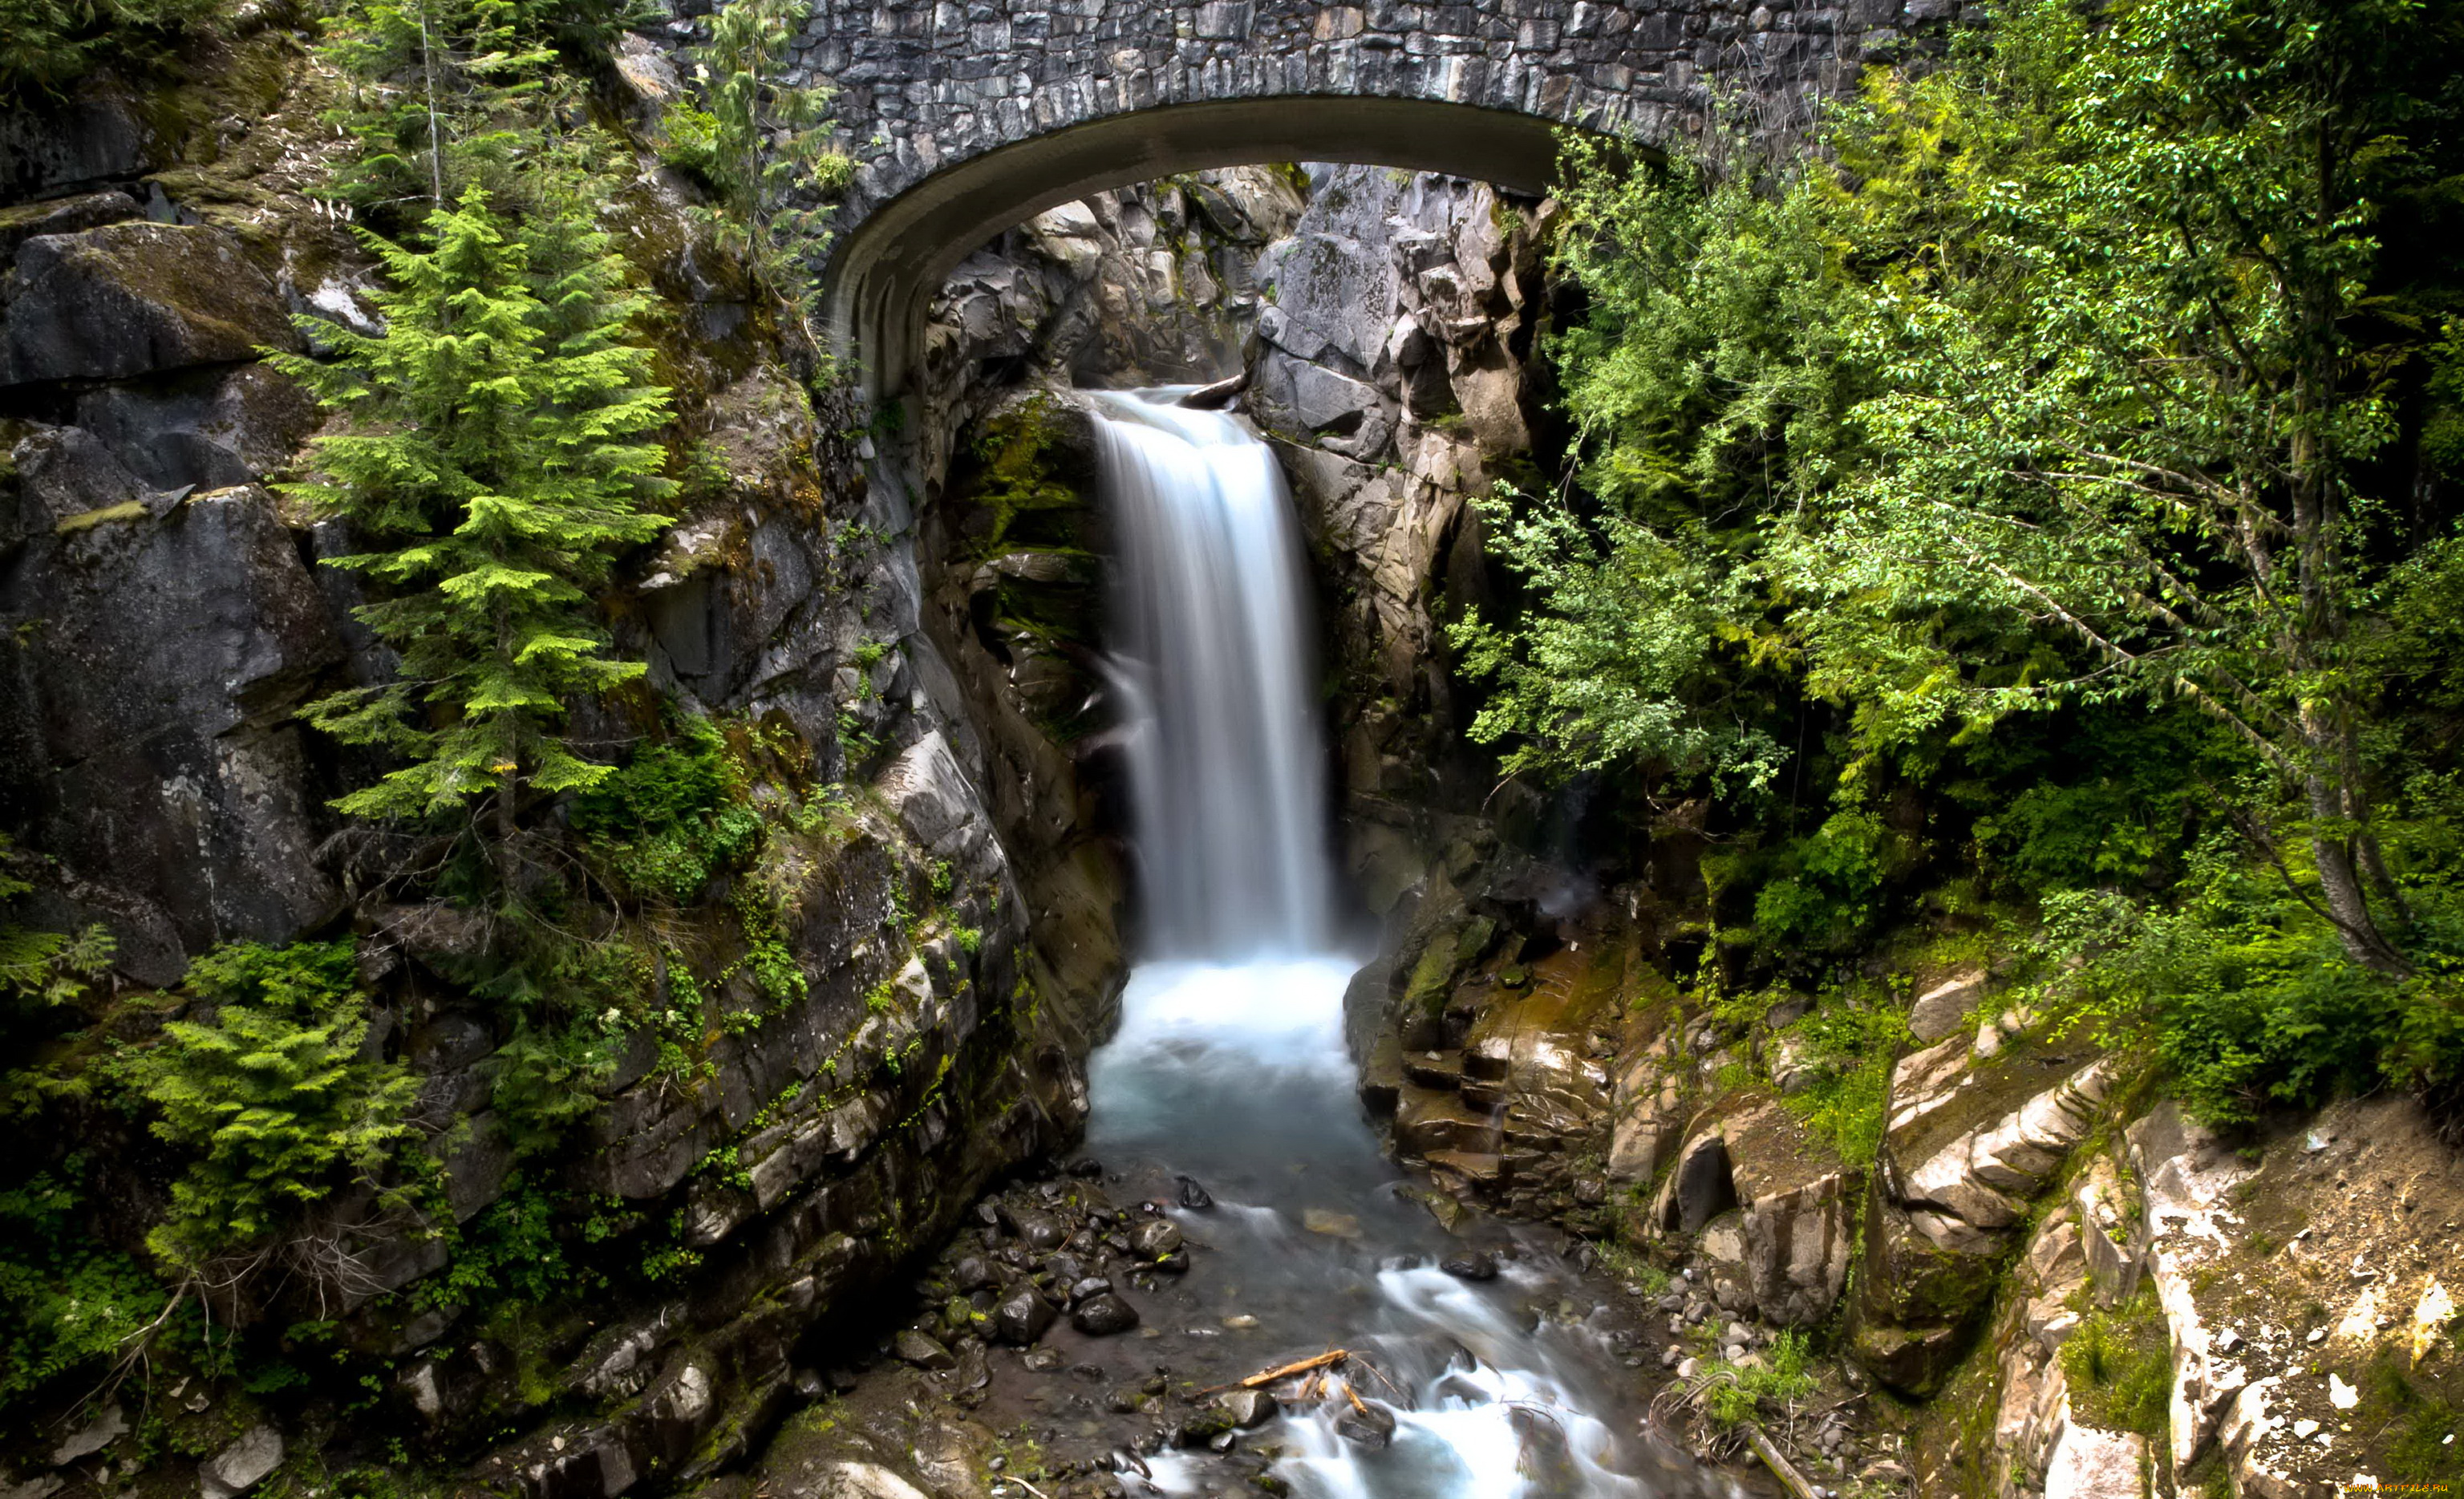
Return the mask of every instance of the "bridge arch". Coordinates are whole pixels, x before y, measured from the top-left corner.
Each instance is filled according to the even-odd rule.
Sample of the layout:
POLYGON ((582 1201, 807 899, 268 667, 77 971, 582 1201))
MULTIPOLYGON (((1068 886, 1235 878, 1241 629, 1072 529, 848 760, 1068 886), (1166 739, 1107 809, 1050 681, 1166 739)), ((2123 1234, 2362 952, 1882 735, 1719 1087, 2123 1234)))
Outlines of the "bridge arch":
POLYGON ((877 397, 904 390, 928 300, 958 261, 1007 227, 1088 192, 1204 167, 1273 161, 1343 161, 1439 171, 1537 191, 1551 180, 1555 129, 1568 124, 1661 144, 1707 117, 1713 77, 1794 119, 1807 97, 1846 87, 1864 55, 1955 14, 1963 0, 1484 0, 1477 5, 1379 0, 813 0, 798 66, 837 88, 836 118, 857 166, 822 279, 829 329, 877 397))

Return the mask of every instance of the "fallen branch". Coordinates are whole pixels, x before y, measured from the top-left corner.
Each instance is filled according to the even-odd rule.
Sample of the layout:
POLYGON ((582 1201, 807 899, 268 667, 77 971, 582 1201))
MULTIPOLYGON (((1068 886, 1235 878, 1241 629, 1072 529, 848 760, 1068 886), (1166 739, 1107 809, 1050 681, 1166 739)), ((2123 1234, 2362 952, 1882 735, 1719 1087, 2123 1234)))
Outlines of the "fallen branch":
POLYGON ((1754 1452, 1794 1499, 1816 1499, 1815 1490, 1807 1479, 1793 1467, 1771 1439, 1756 1424, 1749 1423, 1745 1428, 1748 1440, 1754 1452))
POLYGON ((1351 1357, 1349 1350, 1333 1349, 1316 1356, 1260 1372, 1232 1383, 1206 1388, 1198 1393, 1209 1395, 1238 1388, 1256 1389, 1285 1378, 1339 1363, 1351 1357))

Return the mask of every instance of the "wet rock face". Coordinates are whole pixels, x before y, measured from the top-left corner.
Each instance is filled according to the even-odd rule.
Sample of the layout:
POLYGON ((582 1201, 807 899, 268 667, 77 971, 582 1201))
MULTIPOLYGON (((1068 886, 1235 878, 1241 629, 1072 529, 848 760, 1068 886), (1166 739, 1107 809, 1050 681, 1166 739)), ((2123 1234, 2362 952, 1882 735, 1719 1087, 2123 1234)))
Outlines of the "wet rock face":
POLYGON ((11 818, 84 880, 51 897, 80 919, 106 919, 121 937, 121 966, 142 981, 172 982, 185 968, 186 955, 227 937, 282 939, 336 911, 339 895, 314 856, 318 830, 300 728, 291 717, 317 678, 343 653, 325 604, 267 492, 253 486, 198 493, 176 504, 122 498, 117 508, 60 517, 57 510, 118 494, 94 475, 120 476, 94 441, 72 429, 20 442, 18 454, 33 471, 23 500, 46 525, 0 564, 0 622, 40 630, 40 649, 11 650, 0 672, 0 730, 9 739, 6 791, 11 818))
POLYGON ((1483 597, 1478 522, 1463 504, 1532 446, 1524 365, 1540 316, 1542 209, 1476 184, 1341 165, 1315 169, 1308 212, 1259 261, 1265 294, 1247 403, 1282 457, 1319 558, 1331 657, 1351 708, 1339 726, 1351 861, 1374 910, 1383 915, 1426 869, 1428 838, 1402 807, 1475 808, 1490 787, 1485 772, 1465 760, 1441 614, 1483 597))

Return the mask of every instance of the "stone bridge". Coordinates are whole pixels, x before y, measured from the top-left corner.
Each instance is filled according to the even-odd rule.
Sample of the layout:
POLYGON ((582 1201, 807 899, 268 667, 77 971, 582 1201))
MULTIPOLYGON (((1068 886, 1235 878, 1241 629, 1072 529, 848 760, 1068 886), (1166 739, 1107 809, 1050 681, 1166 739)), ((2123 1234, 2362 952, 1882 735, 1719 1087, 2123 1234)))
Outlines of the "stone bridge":
POLYGON ((825 276, 829 323, 878 395, 901 391, 928 301, 958 259, 1023 218, 1090 191, 1204 167, 1274 161, 1346 161, 1451 173, 1531 192, 1550 186, 1558 127, 1612 132, 1652 146, 1701 127, 1716 89, 1741 95, 1750 120, 1786 126, 1818 97, 1850 86, 1859 65, 1953 16, 1962 0, 1488 0, 1480 4, 1237 0, 817 0, 798 44, 801 70, 838 88, 834 109, 858 167, 825 276))

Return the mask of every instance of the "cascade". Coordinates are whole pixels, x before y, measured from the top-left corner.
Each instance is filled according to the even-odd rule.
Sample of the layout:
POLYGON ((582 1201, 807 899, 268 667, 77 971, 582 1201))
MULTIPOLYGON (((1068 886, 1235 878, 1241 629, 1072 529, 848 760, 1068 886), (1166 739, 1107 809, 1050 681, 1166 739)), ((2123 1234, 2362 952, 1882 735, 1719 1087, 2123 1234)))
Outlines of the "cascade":
MULTIPOLYGON (((1133 830, 1145 914, 1144 954, 1126 985, 1120 1032, 1091 1059, 1090 1149, 1200 1183, 1177 1213, 1191 1240, 1204 1245, 1221 1304, 1177 1308, 1199 1335, 1230 1339, 1217 1365, 1238 1373, 1343 1346, 1361 1356, 1327 1385, 1327 1397, 1243 1440, 1279 1449, 1277 1476, 1311 1499, 1482 1499, 1724 1494, 1732 1488, 1639 1436, 1634 1383, 1591 1318, 1567 1313, 1570 1272, 1530 1236, 1504 1245, 1494 1280, 1465 1279, 1440 1267, 1465 1254, 1414 1197, 1361 1118, 1342 1023, 1344 993, 1359 960, 1337 946, 1302 557, 1273 454, 1228 415, 1170 405, 1172 391, 1103 395, 1098 425, 1105 497, 1121 540, 1117 637, 1130 716, 1133 830)), ((1168 1453, 1134 1464, 1130 1487, 1180 1495, 1211 1492, 1206 1460, 1168 1453)))

